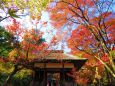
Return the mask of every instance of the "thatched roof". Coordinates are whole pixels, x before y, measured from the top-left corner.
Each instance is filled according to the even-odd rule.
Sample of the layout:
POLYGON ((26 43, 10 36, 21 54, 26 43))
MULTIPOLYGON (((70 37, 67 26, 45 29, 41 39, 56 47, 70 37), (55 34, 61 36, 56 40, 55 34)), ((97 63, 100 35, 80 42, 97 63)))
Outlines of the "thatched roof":
POLYGON ((64 53, 63 51, 57 50, 55 51, 51 51, 51 53, 49 53, 49 54, 45 56, 45 53, 44 55, 45 51, 44 53, 43 52, 40 54, 39 55, 43 57, 42 60, 86 60, 86 58, 82 58, 77 56, 74 56, 70 54, 64 53))

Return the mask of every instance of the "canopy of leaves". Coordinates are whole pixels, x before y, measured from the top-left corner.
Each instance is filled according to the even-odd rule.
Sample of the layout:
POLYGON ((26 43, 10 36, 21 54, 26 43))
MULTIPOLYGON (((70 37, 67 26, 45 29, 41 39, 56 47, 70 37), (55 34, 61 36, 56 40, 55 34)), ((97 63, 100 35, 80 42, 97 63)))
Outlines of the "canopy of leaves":
POLYGON ((115 34, 114 23, 114 13, 111 7, 113 4, 113 0, 105 0, 107 1, 99 0, 59 0, 59 1, 51 3, 49 7, 49 11, 51 12, 51 22, 54 27, 59 28, 63 28, 64 25, 68 26, 74 31, 72 31, 71 36, 68 42, 68 46, 74 51, 78 50, 79 51, 86 51, 89 53, 94 53, 92 54, 100 53, 100 55, 104 54, 106 52, 105 48, 109 49, 110 50, 112 45, 112 47, 114 47, 115 37, 114 32, 115 34), (73 30, 74 28, 76 30, 73 30))
POLYGON ((13 35, 8 32, 2 27, 0 25, 0 57, 7 57, 8 53, 13 49, 13 45, 12 47, 13 42, 14 38, 13 40, 13 35))
POLYGON ((9 14, 9 16, 14 17, 18 18, 16 17, 18 17, 16 13, 16 12, 20 10, 23 14, 24 12, 24 10, 28 10, 30 12, 28 13, 32 18, 36 18, 34 17, 39 18, 40 17, 41 11, 46 9, 47 6, 50 1, 51 0, 0 0, 0 8, 4 10, 4 12, 7 8, 7 12, 5 12, 9 14))
MULTIPOLYGON (((101 18, 103 14, 104 16, 103 15, 104 19, 109 13, 107 12, 113 11, 111 7, 114 5, 113 0, 105 0, 107 1, 103 0, 58 0, 60 1, 55 2, 57 1, 52 2, 49 7, 49 11, 51 12, 52 25, 53 25, 58 28, 63 27, 63 25, 67 24, 65 25, 81 24, 87 24, 87 22, 89 22, 92 18, 96 17, 95 18, 97 23, 100 20, 96 18, 97 17, 100 15, 101 18), (105 14, 102 13, 107 13, 105 14)), ((90 22, 91 24, 93 23, 91 22, 90 22)))

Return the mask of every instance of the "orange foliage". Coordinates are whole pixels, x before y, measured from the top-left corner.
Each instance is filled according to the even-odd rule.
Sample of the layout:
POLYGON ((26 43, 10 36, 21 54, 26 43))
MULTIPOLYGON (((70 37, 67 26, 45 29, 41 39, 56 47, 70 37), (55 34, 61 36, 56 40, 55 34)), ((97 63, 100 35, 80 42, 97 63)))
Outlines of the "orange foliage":
MULTIPOLYGON (((80 51, 79 49, 84 50, 86 50, 90 52, 91 48, 91 46, 95 46, 96 44, 96 40, 95 40, 93 35, 91 35, 91 32, 83 26, 79 26, 77 29, 73 30, 73 31, 70 38, 69 37, 68 44, 68 45, 70 49, 71 47, 72 51, 79 51, 78 53, 80 53, 80 51)), ((82 52, 84 51, 81 51, 82 55, 83 53, 82 52)), ((85 56, 87 55, 85 54, 84 54, 85 56)))
MULTIPOLYGON (((51 22, 53 26, 57 28, 61 28, 64 24, 68 22, 68 19, 72 18, 76 18, 76 13, 81 16, 82 15, 80 11, 80 9, 76 9, 80 7, 82 8, 87 5, 89 7, 90 7, 94 6, 94 2, 91 0, 75 0, 77 1, 73 0, 64 0, 62 1, 61 1, 57 3, 53 2, 52 4, 51 2, 51 8, 50 6, 48 10, 51 12, 51 16, 50 16, 52 21, 51 22)), ((83 10, 86 17, 88 14, 87 9, 86 9, 83 10)))
MULTIPOLYGON (((99 0, 64 0, 62 1, 50 3, 53 4, 50 8, 49 6, 50 15, 52 21, 51 22, 54 27, 58 28, 58 29, 63 27, 65 24, 68 28, 68 26, 71 26, 72 29, 74 29, 71 34, 70 38, 69 38, 67 43, 68 43, 69 48, 71 48, 72 52, 72 54, 78 55, 79 53, 86 57, 87 54, 88 57, 88 54, 98 55, 98 53, 102 56, 104 55, 104 51, 103 44, 104 43, 106 47, 110 49, 111 44, 114 44, 115 40, 115 28, 114 30, 115 24, 115 20, 114 15, 112 11, 105 11, 101 9, 103 8, 98 8, 95 6, 100 5, 101 1, 99 0), (74 26, 75 24, 79 24, 75 26, 74 26), (85 52, 86 54, 84 54, 85 52), (103 12, 100 12, 101 11, 103 12)), ((105 4, 110 1, 108 0, 104 2, 102 3, 104 4, 105 4)), ((109 7, 109 5, 106 5, 106 7, 109 7)), ((103 9, 107 10, 105 7, 103 9)))
MULTIPOLYGON (((93 68, 98 67, 98 68, 102 68, 102 70, 100 74, 104 74, 102 73, 104 70, 104 65, 100 64, 95 57, 96 56, 102 59, 99 59, 105 62, 106 65, 108 63, 110 59, 109 57, 109 53, 111 49, 111 45, 113 50, 115 49, 115 27, 115 21, 114 14, 111 9, 108 9, 110 5, 109 3, 111 3, 112 4, 110 0, 105 0, 102 5, 102 3, 101 0, 63 0, 58 2, 53 2, 54 5, 49 9, 51 17, 52 22, 51 20, 52 25, 58 29, 63 29, 63 26, 72 28, 72 33, 71 31, 70 37, 67 42, 69 48, 71 48, 71 53, 78 56, 87 58, 89 59, 87 63, 86 62, 86 66, 93 68), (107 53, 107 55, 104 54, 107 53)), ((89 78, 84 78, 88 75, 90 75, 90 72, 83 77, 80 77, 77 81, 76 79, 77 83, 79 83, 85 85, 84 83, 87 83, 88 79, 89 78)), ((95 71, 90 69, 89 69, 92 73, 91 78, 94 73, 95 75, 95 71)), ((73 79, 76 75, 72 74, 73 79)), ((66 29, 67 31, 68 29, 68 28, 66 29)), ((78 73, 81 74, 83 73, 78 73)), ((65 27, 64 29, 65 31, 65 27)))
POLYGON ((22 34, 23 33, 23 29, 20 24, 19 22, 18 22, 14 19, 12 19, 11 23, 12 21, 11 25, 7 25, 6 27, 7 31, 14 35, 18 35, 18 36, 22 34))
MULTIPOLYGON (((46 41, 42 41, 42 38, 43 32, 40 31, 35 29, 30 29, 32 30, 25 29, 21 26, 19 22, 18 22, 14 19, 13 18, 12 24, 7 26, 6 28, 8 31, 9 32, 15 36, 16 38, 16 42, 18 42, 18 45, 14 45, 16 46, 9 54, 8 61, 15 62, 31 61, 35 59, 39 59, 42 57, 38 54, 41 52, 45 50, 46 50, 46 49, 48 46, 49 45, 44 42, 46 41)), ((54 42, 53 40, 52 44, 54 42)), ((46 24, 45 22, 44 24, 46 24)))

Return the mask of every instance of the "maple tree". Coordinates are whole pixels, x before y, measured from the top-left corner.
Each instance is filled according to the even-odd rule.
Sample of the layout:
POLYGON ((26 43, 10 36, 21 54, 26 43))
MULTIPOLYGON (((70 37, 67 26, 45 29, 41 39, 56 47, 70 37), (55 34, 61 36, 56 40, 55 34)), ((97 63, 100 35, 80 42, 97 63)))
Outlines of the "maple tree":
POLYGON ((115 76, 115 66, 114 62, 115 58, 115 33, 115 24, 114 12, 111 7, 114 5, 114 0, 74 0, 58 0, 60 1, 55 1, 50 4, 48 11, 49 11, 51 16, 50 15, 52 22, 51 20, 52 25, 58 29, 59 30, 64 28, 64 26, 69 27, 67 26, 71 27, 71 31, 70 28, 66 28, 70 30, 71 35, 67 42, 68 42, 69 49, 70 47, 71 49, 71 53, 78 56, 85 57, 90 59, 94 58, 97 62, 97 63, 99 62, 98 66, 99 65, 101 64, 105 66, 105 67, 114 78, 115 76))
POLYGON ((10 62, 12 65, 13 66, 11 74, 9 75, 4 84, 4 86, 7 86, 7 83, 9 83, 12 77, 19 71, 25 68, 27 69, 34 70, 34 64, 35 62, 39 62, 41 58, 42 59, 45 58, 47 56, 51 53, 51 50, 46 50, 48 49, 56 44, 54 37, 51 41, 51 43, 46 43, 44 38, 42 38, 43 32, 39 31, 41 30, 35 29, 30 29, 32 30, 25 29, 21 26, 19 22, 18 22, 14 19, 12 19, 12 23, 11 24, 6 26, 6 30, 11 34, 14 36, 15 40, 13 45, 12 44, 13 48, 12 51, 10 51, 7 57, 8 58, 2 59, 0 56, 1 61, 4 62, 10 62))

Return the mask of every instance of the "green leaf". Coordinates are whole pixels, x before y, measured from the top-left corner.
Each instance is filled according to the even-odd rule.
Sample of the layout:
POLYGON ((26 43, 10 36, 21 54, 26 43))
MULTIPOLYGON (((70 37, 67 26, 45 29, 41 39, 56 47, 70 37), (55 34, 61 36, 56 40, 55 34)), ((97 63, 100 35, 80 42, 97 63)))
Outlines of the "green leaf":
POLYGON ((12 39, 13 35, 6 31, 5 28, 4 28, 0 26, 0 56, 5 57, 7 57, 8 53, 12 50, 13 46, 12 48, 11 43, 14 41, 12 39))
POLYGON ((17 10, 11 9, 10 10, 9 8, 8 13, 11 17, 18 18, 20 17, 16 15, 17 10))

